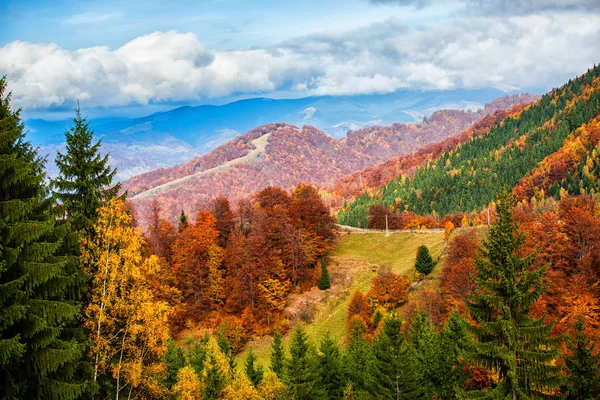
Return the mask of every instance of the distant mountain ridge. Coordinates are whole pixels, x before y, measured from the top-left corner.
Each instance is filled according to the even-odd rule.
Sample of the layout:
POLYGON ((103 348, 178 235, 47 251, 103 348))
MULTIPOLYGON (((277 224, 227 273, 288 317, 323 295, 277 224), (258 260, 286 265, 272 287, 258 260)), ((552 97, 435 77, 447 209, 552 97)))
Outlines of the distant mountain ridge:
MULTIPOLYGON (((118 178, 125 179, 147 171, 180 164, 193 158, 207 153, 222 144, 256 127, 274 122, 282 122, 297 126, 308 125, 314 126, 334 138, 343 138, 348 130, 357 130, 374 125, 385 125, 397 122, 418 122, 437 111, 450 109, 465 110, 476 110, 506 93, 493 89, 465 90, 461 89, 448 91, 399 91, 394 93, 351 96, 325 96, 287 99, 252 98, 221 105, 184 106, 138 118, 106 118, 91 121, 91 126, 111 153, 111 164, 119 169, 118 178)), ((36 146, 41 146, 41 152, 49 155, 49 173, 54 175, 53 158, 56 151, 62 149, 64 138, 63 132, 69 124, 69 120, 53 121, 34 119, 25 121, 29 130, 28 139, 36 146)))
POLYGON ((284 123, 267 124, 254 129, 221 146, 209 153, 178 166, 158 169, 132 178, 124 182, 124 187, 142 211, 155 197, 173 220, 182 209, 193 215, 198 205, 204 203, 221 194, 235 202, 267 186, 272 185, 288 189, 300 182, 322 185, 339 179, 354 172, 385 161, 394 156, 409 154, 429 143, 436 142, 455 135, 496 110, 516 104, 530 103, 537 97, 530 95, 513 95, 495 101, 477 112, 452 110, 438 111, 420 123, 396 124, 349 132, 347 138, 338 140, 311 126, 300 128, 284 123))

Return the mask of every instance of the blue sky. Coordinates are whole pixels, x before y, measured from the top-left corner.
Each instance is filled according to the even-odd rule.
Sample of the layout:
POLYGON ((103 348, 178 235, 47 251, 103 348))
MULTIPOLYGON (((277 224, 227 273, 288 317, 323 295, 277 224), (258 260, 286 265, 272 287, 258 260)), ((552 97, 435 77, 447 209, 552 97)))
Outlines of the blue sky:
POLYGON ((7 74, 14 102, 30 114, 69 110, 77 98, 89 108, 115 113, 133 110, 139 114, 179 104, 217 103, 231 98, 255 96, 296 97, 311 95, 353 95, 396 91, 492 87, 504 90, 536 88, 548 89, 600 62, 600 3, 596 0, 500 0, 496 1, 454 0, 245 1, 239 0, 175 1, 70 1, 0 0, 0 74, 7 74))

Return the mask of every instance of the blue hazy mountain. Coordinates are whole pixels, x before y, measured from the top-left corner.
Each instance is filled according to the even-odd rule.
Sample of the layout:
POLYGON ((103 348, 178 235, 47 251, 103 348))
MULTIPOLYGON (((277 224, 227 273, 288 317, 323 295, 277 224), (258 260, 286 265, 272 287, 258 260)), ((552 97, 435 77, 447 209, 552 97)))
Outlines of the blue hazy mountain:
MULTIPOLYGON (((292 99, 251 98, 220 105, 184 106, 138 118, 104 118, 90 121, 91 127, 110 151, 113 162, 121 170, 120 177, 124 178, 159 167, 178 164, 198 155, 206 153, 233 138, 263 124, 281 122, 299 126, 311 125, 336 138, 342 138, 347 131, 374 125, 419 121, 439 109, 481 109, 484 104, 509 93, 493 89, 463 90, 465 89, 445 91, 398 91, 393 93, 351 96, 321 96, 292 99)), ((54 154, 64 141, 64 131, 69 126, 70 120, 50 121, 39 119, 25 121, 28 131, 28 139, 35 145, 39 145, 52 162, 54 154)))

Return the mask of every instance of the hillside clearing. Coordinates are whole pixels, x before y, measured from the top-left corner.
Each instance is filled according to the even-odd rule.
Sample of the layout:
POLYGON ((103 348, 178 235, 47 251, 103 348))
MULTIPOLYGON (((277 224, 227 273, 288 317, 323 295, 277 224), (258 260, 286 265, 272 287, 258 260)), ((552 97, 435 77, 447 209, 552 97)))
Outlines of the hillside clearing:
MULTIPOLYGON (((425 243, 430 249, 435 260, 444 246, 444 232, 428 232, 424 233, 406 232, 396 232, 387 236, 383 233, 364 233, 342 232, 331 258, 330 269, 332 287, 326 291, 321 291, 315 288, 301 295, 291 295, 288 311, 292 313, 302 313, 301 309, 312 308, 312 321, 303 324, 315 346, 327 332, 339 343, 343 341, 348 304, 352 293, 356 290, 367 291, 379 268, 389 268, 394 273, 407 275, 412 279, 417 248, 425 243)), ((259 363, 266 367, 269 365, 271 336, 256 338, 247 347, 252 347, 259 363)), ((238 367, 243 367, 246 350, 238 356, 238 367)), ((438 276, 443 265, 438 264, 431 275, 438 276)), ((290 337, 289 333, 282 340, 288 348, 290 337)))

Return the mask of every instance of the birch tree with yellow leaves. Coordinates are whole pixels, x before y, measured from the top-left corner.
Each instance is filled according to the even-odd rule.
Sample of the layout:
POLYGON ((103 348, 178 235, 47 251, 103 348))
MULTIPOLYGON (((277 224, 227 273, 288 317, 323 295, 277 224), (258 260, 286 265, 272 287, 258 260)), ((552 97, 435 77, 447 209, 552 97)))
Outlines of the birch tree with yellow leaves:
POLYGON ((82 259, 93 279, 88 304, 85 310, 85 325, 91 345, 90 349, 94 366, 94 381, 99 382, 106 392, 101 394, 117 399, 137 395, 153 397, 165 389, 159 383, 164 367, 161 360, 166 350, 169 333, 167 322, 172 307, 166 302, 156 300, 148 280, 160 271, 157 256, 142 257, 143 240, 140 231, 131 228, 131 218, 124 210, 121 199, 114 199, 99 209, 97 222, 94 226, 94 235, 85 238, 82 242, 82 259))

